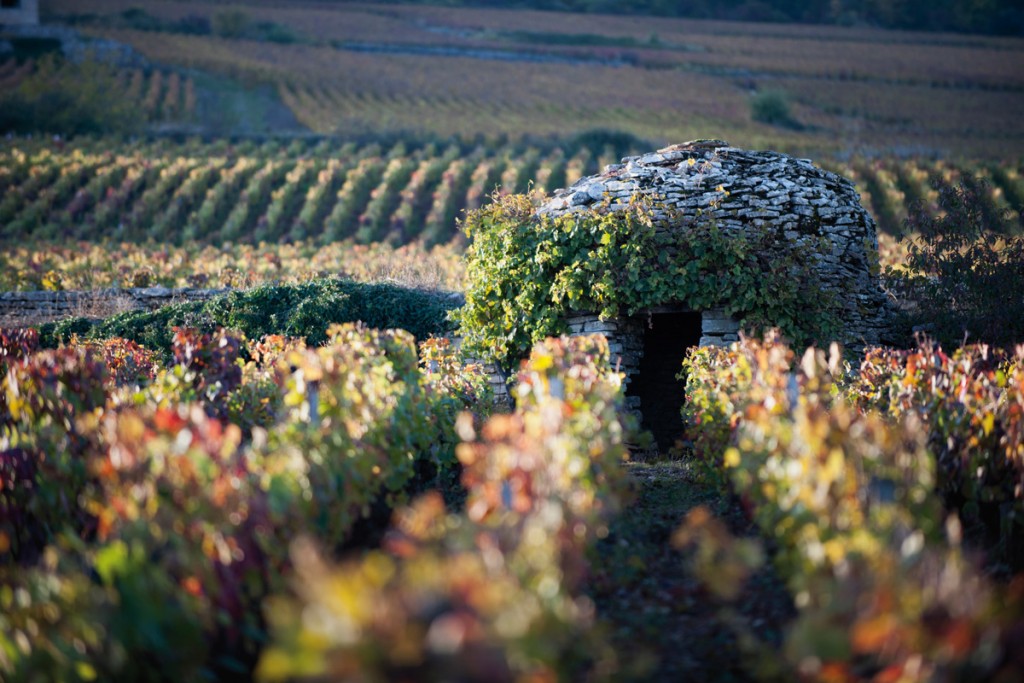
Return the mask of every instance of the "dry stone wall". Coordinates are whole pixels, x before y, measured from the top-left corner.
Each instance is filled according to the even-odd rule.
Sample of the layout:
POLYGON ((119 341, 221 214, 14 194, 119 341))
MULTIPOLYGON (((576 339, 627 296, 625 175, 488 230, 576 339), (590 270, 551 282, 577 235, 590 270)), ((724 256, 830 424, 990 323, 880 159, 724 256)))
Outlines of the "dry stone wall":
POLYGON ((702 312, 702 320, 700 346, 725 346, 739 340, 740 326, 738 322, 721 309, 713 309, 702 312))
MULTIPOLYGON (((614 367, 625 375, 627 394, 632 380, 639 372, 640 362, 644 355, 644 334, 645 314, 622 318, 602 320, 595 314, 579 314, 567 318, 570 336, 600 333, 608 339, 610 356, 614 367)), ((739 340, 739 323, 720 310, 710 310, 701 313, 701 346, 724 346, 739 340)), ((627 408, 637 413, 640 409, 640 398, 629 395, 626 400, 627 408)), ((674 312, 670 306, 655 312, 674 312)))
POLYGON ((0 26, 10 27, 19 26, 35 26, 39 24, 39 0, 20 0, 21 2, 13 3, 4 2, 0 10, 0 26))
MULTIPOLYGON (((610 210, 622 210, 636 197, 649 200, 661 230, 678 231, 700 223, 713 222, 726 231, 742 232, 752 228, 773 230, 779 239, 811 245, 817 255, 816 267, 825 286, 835 294, 842 307, 843 332, 840 341, 852 349, 885 341, 892 309, 877 278, 877 238, 874 220, 860 204, 859 194, 851 181, 815 166, 811 161, 774 152, 742 150, 717 139, 674 145, 651 154, 623 159, 622 163, 608 166, 598 175, 584 178, 568 189, 557 191, 538 211, 554 215, 585 211, 606 203, 610 210)), ((719 312, 707 312, 705 339, 710 343, 727 342, 736 333, 737 325, 719 312)))
MULTIPOLYGON (((579 314, 567 319, 570 336, 585 335, 600 333, 608 339, 610 356, 613 367, 626 374, 627 390, 630 379, 638 372, 640 360, 643 354, 643 329, 641 320, 637 317, 601 320, 599 316, 591 314, 579 314)), ((631 396, 626 398, 626 408, 639 412, 639 399, 631 396)))
POLYGON ((154 310, 168 304, 209 299, 228 290, 224 289, 210 289, 152 287, 146 288, 110 289, 87 291, 37 291, 0 293, 0 324, 37 324, 77 316, 100 318, 128 310, 154 310))

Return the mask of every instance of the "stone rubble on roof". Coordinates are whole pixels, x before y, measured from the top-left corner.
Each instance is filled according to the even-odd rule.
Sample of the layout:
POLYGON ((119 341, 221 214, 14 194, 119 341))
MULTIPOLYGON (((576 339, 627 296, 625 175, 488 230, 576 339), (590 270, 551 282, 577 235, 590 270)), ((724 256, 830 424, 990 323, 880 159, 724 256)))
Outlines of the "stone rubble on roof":
POLYGON ((538 214, 555 216, 603 207, 613 211, 625 209, 635 198, 650 200, 660 230, 684 230, 697 223, 714 221, 720 228, 741 232, 750 228, 775 229, 781 239, 812 244, 820 251, 816 264, 825 286, 830 288, 844 305, 842 342, 853 349, 884 341, 891 317, 891 307, 874 271, 878 246, 875 223, 860 203, 859 193, 850 180, 817 167, 810 161, 770 151, 743 150, 720 140, 701 140, 667 147, 656 152, 623 159, 622 163, 610 165, 597 175, 580 179, 572 187, 557 191, 539 207, 538 214))

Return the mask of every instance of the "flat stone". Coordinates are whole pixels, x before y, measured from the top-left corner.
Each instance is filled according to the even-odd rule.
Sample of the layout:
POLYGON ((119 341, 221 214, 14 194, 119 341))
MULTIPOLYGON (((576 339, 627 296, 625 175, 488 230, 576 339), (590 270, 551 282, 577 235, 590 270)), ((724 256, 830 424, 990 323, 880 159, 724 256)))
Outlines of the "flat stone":
POLYGON ((597 321, 588 322, 583 325, 583 331, 587 333, 602 333, 615 332, 619 330, 619 324, 613 320, 605 320, 607 321, 595 320, 597 321))
POLYGON ((133 290, 132 293, 137 296, 150 297, 169 297, 173 295, 172 290, 166 287, 158 286, 157 287, 141 288, 133 290))
POLYGON ((707 336, 711 335, 736 333, 739 329, 739 324, 736 320, 729 318, 710 317, 705 314, 702 318, 702 323, 701 330, 703 335, 707 336))

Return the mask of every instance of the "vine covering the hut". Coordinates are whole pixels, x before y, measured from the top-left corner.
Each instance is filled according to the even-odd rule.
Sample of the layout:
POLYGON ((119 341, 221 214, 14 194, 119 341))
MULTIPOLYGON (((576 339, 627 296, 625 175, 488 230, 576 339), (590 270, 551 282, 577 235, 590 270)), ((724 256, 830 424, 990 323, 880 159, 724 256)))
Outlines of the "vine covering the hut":
POLYGON ((797 345, 832 340, 839 330, 839 310, 834 294, 824 286, 814 265, 819 251, 813 241, 788 240, 777 229, 749 227, 742 232, 720 229, 713 220, 689 220, 647 200, 635 199, 624 208, 613 209, 606 203, 591 209, 559 215, 538 214, 534 200, 524 195, 496 196, 491 204, 467 214, 462 226, 468 239, 466 304, 452 314, 460 326, 466 349, 507 366, 524 357, 537 340, 567 332, 565 317, 574 312, 597 312, 603 319, 633 314, 662 305, 677 305, 696 311, 720 308, 739 319, 744 329, 755 330, 776 326, 797 345))

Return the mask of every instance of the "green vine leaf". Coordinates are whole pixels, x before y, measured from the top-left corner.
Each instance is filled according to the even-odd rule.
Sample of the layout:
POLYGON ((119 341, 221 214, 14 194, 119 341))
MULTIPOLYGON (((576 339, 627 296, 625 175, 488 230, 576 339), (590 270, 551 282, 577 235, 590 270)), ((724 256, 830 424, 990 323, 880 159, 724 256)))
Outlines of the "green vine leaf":
POLYGON ((714 222, 697 220, 637 198, 625 210, 613 211, 604 206, 591 211, 557 216, 538 216, 531 198, 522 195, 496 196, 492 204, 468 214, 463 227, 472 241, 467 251, 466 306, 453 313, 468 350, 490 356, 506 367, 525 356, 536 341, 565 331, 564 317, 576 313, 599 313, 604 317, 636 313, 659 305, 676 304, 695 310, 722 308, 741 319, 751 332, 778 326, 795 344, 831 341, 841 326, 837 298, 822 283, 814 266, 818 254, 811 246, 787 240, 779 231, 752 227, 743 234, 720 230, 714 222), (669 218, 659 223, 654 216, 660 214, 669 218))

